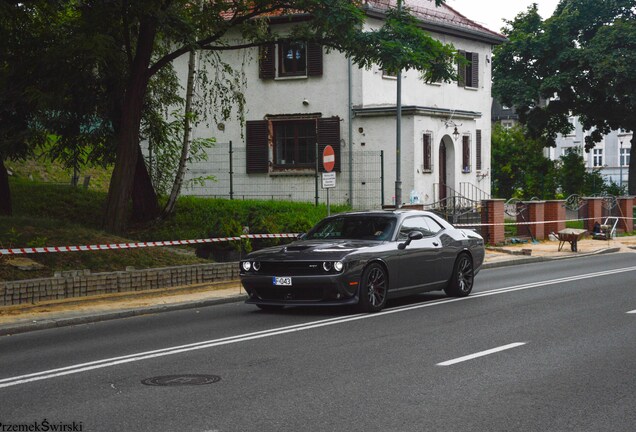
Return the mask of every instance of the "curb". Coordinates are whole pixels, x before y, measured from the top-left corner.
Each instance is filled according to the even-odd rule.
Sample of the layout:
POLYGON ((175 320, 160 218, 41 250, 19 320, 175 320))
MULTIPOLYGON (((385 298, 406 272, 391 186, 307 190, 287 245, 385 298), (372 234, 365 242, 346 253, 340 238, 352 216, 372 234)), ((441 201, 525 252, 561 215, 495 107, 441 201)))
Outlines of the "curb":
MULTIPOLYGON (((0 336, 10 335, 40 330, 92 323, 157 313, 199 308, 216 305, 241 302, 248 298, 246 294, 238 294, 236 295, 219 298, 150 306, 139 308, 122 310, 114 312, 95 313, 90 315, 83 315, 71 317, 56 318, 37 321, 0 325, 0 336)), ((505 267, 517 265, 585 257, 618 252, 621 248, 608 248, 589 253, 556 257, 536 257, 519 255, 519 258, 498 262, 482 264, 481 270, 505 267)))
POLYGON ((617 248, 609 248, 587 253, 572 255, 552 257, 538 257, 526 256, 519 254, 517 258, 500 262, 484 263, 481 268, 482 269, 496 268, 505 267, 522 264, 527 264, 550 261, 555 261, 586 257, 611 253, 619 252, 621 248, 615 247, 617 248))
POLYGON ((83 315, 72 317, 66 317, 19 323, 0 326, 0 336, 9 335, 47 329, 112 320, 150 314, 165 312, 198 308, 210 306, 244 301, 248 297, 244 294, 234 296, 170 304, 158 305, 112 312, 97 313, 89 315, 83 315))

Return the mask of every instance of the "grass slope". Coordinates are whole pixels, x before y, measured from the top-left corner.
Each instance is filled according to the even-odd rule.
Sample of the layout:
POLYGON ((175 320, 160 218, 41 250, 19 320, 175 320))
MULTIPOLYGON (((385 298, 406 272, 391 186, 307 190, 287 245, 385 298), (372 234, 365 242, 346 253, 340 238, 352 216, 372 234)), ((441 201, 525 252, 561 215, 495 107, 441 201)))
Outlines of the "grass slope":
MULTIPOLYGON (((304 203, 261 201, 237 201, 183 197, 177 203, 175 215, 170 219, 147 226, 131 226, 125 237, 114 236, 100 230, 106 192, 57 184, 46 184, 12 179, 11 185, 14 213, 12 217, 0 217, 0 248, 83 245, 143 241, 176 240, 214 237, 239 236, 247 226, 251 233, 275 233, 304 232, 326 215, 326 207, 304 203)), ((0 255, 0 280, 17 280, 51 276, 56 271, 89 269, 93 272, 125 270, 128 265, 137 268, 147 268, 210 262, 196 256, 192 247, 154 247, 141 249, 108 251, 75 252, 21 255, 41 265, 38 269, 26 271, 8 264, 16 258, 0 255)), ((248 250, 278 243, 278 239, 256 242, 244 242, 243 247, 248 250)), ((240 249, 238 244, 215 244, 216 249, 240 249)), ((333 212, 344 211, 346 207, 332 206, 333 212)))

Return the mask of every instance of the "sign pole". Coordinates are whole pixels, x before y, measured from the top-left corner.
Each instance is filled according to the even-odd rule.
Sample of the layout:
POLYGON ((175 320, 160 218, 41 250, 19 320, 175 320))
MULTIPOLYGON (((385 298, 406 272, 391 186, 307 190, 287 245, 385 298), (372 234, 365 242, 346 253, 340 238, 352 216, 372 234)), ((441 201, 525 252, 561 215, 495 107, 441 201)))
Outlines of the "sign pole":
POLYGON ((332 146, 328 145, 323 149, 323 166, 326 172, 322 174, 323 184, 323 188, 326 189, 327 216, 330 216, 330 202, 329 189, 336 186, 336 173, 332 171, 335 166, 335 153, 332 146))

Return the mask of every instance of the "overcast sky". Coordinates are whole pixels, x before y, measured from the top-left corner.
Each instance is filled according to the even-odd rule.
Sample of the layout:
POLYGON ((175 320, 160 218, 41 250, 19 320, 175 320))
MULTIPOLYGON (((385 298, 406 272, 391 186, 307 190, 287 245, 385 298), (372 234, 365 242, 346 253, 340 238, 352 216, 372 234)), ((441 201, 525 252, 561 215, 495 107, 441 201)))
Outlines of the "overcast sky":
POLYGON ((504 25, 503 19, 511 20, 520 12, 527 10, 527 7, 533 3, 537 3, 539 13, 543 19, 550 17, 558 4, 559 0, 487 0, 483 1, 473 0, 445 0, 448 5, 466 17, 492 30, 499 32, 504 25))

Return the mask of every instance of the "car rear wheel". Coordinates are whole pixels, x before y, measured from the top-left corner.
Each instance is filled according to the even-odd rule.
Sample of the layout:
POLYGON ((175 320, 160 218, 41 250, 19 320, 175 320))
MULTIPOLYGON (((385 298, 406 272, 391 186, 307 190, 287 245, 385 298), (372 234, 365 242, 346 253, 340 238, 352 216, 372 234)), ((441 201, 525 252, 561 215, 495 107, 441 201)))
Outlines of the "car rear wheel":
POLYGON ((377 263, 373 263, 366 267, 363 273, 360 288, 359 308, 365 312, 375 312, 379 311, 385 306, 387 297, 388 285, 388 276, 383 266, 377 263))
POLYGON ((447 295, 454 297, 464 297, 469 295, 472 290, 474 278, 474 269, 472 259, 468 254, 462 253, 457 257, 451 278, 447 286, 444 290, 447 295))

